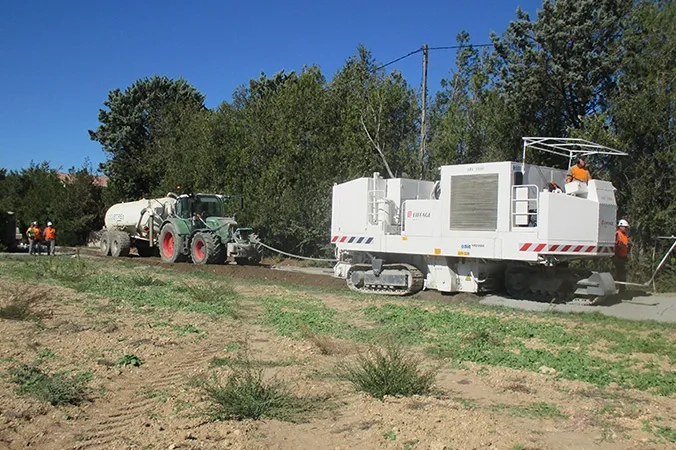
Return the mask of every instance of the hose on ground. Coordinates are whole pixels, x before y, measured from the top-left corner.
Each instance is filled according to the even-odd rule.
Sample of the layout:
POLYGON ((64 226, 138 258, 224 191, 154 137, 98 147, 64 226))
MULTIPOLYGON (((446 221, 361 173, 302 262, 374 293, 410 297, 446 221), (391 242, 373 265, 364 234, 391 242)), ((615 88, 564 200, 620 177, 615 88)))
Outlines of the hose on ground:
POLYGON ((259 245, 272 251, 289 257, 305 260, 323 262, 336 262, 336 259, 326 259, 318 258, 306 257, 285 252, 267 245, 258 240, 254 244, 259 245))

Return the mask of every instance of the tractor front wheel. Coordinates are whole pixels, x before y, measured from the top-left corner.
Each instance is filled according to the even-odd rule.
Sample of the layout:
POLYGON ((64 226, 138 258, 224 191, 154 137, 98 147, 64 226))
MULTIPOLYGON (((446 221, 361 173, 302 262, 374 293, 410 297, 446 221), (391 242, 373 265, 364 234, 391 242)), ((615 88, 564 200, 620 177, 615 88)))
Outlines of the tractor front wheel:
POLYGON ((223 246, 218 238, 212 233, 197 232, 194 236, 191 243, 191 257, 194 264, 218 264, 223 262, 224 258, 223 246))
POLYGON ((162 261, 169 263, 182 262, 187 260, 187 256, 182 253, 181 251, 183 244, 183 238, 178 233, 174 225, 168 222, 162 229, 160 234, 159 241, 160 253, 162 261))

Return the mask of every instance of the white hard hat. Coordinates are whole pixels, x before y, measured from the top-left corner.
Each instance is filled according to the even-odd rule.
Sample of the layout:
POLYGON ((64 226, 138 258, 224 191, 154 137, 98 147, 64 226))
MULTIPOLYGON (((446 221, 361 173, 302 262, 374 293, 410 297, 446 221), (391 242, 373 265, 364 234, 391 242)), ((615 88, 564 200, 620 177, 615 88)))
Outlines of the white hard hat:
POLYGON ((52 222, 47 222, 47 226, 52 226, 52 222))
POLYGON ((629 227, 629 223, 624 219, 621 219, 618 224, 619 227, 623 226, 625 227, 629 227))

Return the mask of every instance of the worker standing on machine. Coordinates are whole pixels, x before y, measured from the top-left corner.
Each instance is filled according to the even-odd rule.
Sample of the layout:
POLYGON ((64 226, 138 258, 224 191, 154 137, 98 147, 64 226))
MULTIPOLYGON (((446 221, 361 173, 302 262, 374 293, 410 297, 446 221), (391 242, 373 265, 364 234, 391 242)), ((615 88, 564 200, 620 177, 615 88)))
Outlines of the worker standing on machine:
POLYGON ((569 183, 576 180, 586 183, 592 178, 588 169, 584 157, 579 157, 575 165, 570 167, 567 173, 565 181, 569 183))
MULTIPOLYGON (((615 267, 615 281, 626 282, 626 266, 628 258, 629 244, 628 232, 629 224, 625 219, 621 219, 618 223, 618 228, 615 237, 615 254, 613 259, 615 267)), ((625 285, 621 284, 619 286, 619 291, 622 292, 625 290, 625 285)))

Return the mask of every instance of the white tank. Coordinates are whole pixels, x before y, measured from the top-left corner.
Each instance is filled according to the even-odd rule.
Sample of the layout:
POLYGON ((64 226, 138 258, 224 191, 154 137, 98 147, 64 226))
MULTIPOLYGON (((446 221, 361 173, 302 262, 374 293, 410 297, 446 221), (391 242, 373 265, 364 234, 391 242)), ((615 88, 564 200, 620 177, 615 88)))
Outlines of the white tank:
POLYGON ((153 228, 157 234, 163 220, 169 213, 175 209, 176 200, 173 198, 165 197, 154 199, 143 199, 138 201, 121 203, 116 204, 110 207, 106 213, 105 218, 105 229, 110 230, 121 230, 133 235, 147 236, 150 225, 151 217, 153 221, 153 228))

